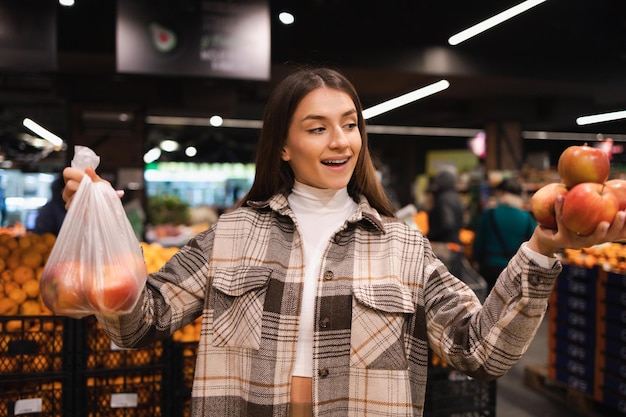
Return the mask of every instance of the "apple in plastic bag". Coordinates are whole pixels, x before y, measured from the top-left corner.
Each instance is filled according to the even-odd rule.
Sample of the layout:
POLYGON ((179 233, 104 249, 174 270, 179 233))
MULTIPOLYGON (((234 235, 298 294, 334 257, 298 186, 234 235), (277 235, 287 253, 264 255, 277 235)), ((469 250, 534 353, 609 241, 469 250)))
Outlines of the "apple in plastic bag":
POLYGON ((82 265, 77 261, 61 261, 46 266, 42 274, 40 282, 40 293, 45 306, 55 314, 64 315, 77 318, 88 315, 89 305, 84 290, 81 279, 82 273, 82 265))
POLYGON ((120 314, 130 312, 134 307, 138 299, 141 292, 144 280, 147 274, 145 264, 142 259, 136 259, 131 255, 118 256, 115 261, 110 264, 103 267, 101 275, 91 281, 89 290, 87 295, 90 303, 97 314, 110 315, 120 314))

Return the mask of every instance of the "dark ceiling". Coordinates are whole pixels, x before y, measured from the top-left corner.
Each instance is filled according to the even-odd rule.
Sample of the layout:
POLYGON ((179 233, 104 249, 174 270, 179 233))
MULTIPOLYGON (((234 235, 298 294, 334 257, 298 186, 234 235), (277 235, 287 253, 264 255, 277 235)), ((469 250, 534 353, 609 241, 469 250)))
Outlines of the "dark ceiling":
MULTIPOLYGON (((271 0, 272 78, 269 82, 210 78, 150 77, 126 76, 115 72, 115 40, 116 2, 111 0, 77 0, 73 8, 58 7, 58 71, 54 74, 34 74, 20 85, 28 90, 49 88, 60 101, 71 100, 136 103, 145 99, 145 111, 164 114, 189 115, 214 110, 233 118, 259 119, 270 88, 292 64, 331 65, 343 69, 359 90, 365 108, 443 78, 450 80, 450 88, 439 94, 371 119, 369 124, 467 128, 481 128, 490 121, 519 121, 523 130, 626 134, 626 122, 619 121, 584 127, 575 125, 575 117, 591 113, 626 109, 626 0, 550 0, 456 47, 447 46, 447 39, 455 33, 522 1, 520 0, 483 0, 476 2, 461 0, 271 0), (276 16, 283 9, 295 13, 296 21, 292 26, 282 26, 276 16), (144 93, 149 82, 157 92, 144 93)), ((0 102, 14 100, 15 94, 7 94, 7 86, 17 84, 10 79, 20 75, 5 73, 0 102)), ((178 3, 181 7, 193 7, 199 0, 155 0, 154 5, 178 3)))
MULTIPOLYGON (((271 0, 273 78, 280 78, 282 64, 297 63, 333 65, 346 70, 359 89, 365 108, 444 77, 451 81, 451 87, 443 93, 390 113, 370 122, 465 127, 480 126, 490 119, 520 120, 526 129, 573 131, 580 130, 573 121, 577 116, 593 112, 626 109, 626 0, 550 0, 488 31, 455 47, 447 46, 447 38, 453 34, 522 1, 520 0, 483 0, 479 2, 460 0, 368 0, 364 1, 320 0, 271 0), (292 26, 281 25, 276 17, 281 10, 293 11, 297 19, 292 26)), ((78 0, 73 8, 59 8, 58 47, 60 52, 83 52, 113 55, 115 50, 115 1, 78 0)), ((268 89, 267 83, 225 83, 229 87, 242 89, 237 94, 241 101, 259 99, 261 108, 268 89)), ((615 122, 591 129, 624 132, 624 123, 615 122)), ((194 1, 178 0, 181 7, 188 7, 194 1)))

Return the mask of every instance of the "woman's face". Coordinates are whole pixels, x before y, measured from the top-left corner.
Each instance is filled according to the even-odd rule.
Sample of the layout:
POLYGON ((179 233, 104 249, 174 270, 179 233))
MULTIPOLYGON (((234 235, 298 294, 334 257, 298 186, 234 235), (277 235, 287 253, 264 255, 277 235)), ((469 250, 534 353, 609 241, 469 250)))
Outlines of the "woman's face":
POLYGON ((340 90, 321 87, 312 91, 303 98, 294 112, 282 153, 282 159, 290 164, 297 181, 310 186, 323 189, 340 189, 347 186, 353 173, 362 144, 355 104, 347 93, 340 90))

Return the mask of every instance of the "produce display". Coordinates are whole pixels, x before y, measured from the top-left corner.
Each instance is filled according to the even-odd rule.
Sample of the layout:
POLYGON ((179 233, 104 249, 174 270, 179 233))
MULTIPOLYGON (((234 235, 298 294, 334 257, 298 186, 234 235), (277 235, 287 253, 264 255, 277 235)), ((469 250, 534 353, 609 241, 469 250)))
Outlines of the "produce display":
POLYGON ((39 281, 46 261, 57 238, 52 234, 46 234, 40 235, 30 234, 20 237, 16 237, 9 234, 0 234, 0 316, 24 315, 31 316, 51 314, 42 301, 39 288, 39 281))
POLYGON ((622 206, 626 207, 626 195, 620 181, 608 180, 610 169, 610 162, 609 155, 601 149, 585 145, 572 145, 565 149, 559 159, 557 169, 562 182, 554 182, 543 186, 531 197, 530 206, 531 210, 540 225, 550 228, 556 228, 555 211, 555 202, 558 196, 563 196, 563 202, 561 215, 564 227, 581 235, 590 235, 601 221, 611 222, 622 206))

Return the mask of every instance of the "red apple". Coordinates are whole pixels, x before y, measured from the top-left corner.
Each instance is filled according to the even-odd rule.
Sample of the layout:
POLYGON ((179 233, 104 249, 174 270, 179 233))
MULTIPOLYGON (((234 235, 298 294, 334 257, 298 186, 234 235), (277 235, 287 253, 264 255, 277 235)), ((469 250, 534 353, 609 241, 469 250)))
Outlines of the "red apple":
POLYGON ((104 315, 126 313, 131 311, 139 298, 140 290, 136 277, 129 275, 112 275, 103 277, 102 282, 93 282, 88 295, 89 301, 92 306, 98 313, 104 315))
POLYGON ((134 307, 138 299, 147 275, 145 264, 142 258, 135 259, 133 255, 123 256, 116 257, 115 262, 101 268, 101 273, 91 281, 88 295, 89 301, 92 306, 98 313, 103 315, 118 314, 130 312, 134 307))
POLYGON ((560 194, 564 196, 567 192, 566 186, 562 183, 550 183, 545 185, 535 192, 531 198, 530 203, 530 208, 532 213, 539 224, 547 228, 553 229, 557 229, 557 224, 555 214, 555 201, 560 194))
POLYGON ((589 182, 604 183, 608 178, 610 170, 610 160, 608 154, 601 149, 589 146, 585 145, 576 145, 566 148, 559 157, 557 167, 559 175, 568 189, 580 183, 589 182))
POLYGON ((565 196, 562 208, 562 220, 565 227, 581 235, 588 235, 592 233, 601 221, 612 222, 618 211, 618 200, 614 193, 607 187, 603 184, 592 182, 584 182, 576 185, 569 190, 565 196))
POLYGON ((626 179, 612 179, 605 182, 605 186, 612 190, 616 196, 619 204, 618 209, 621 211, 626 209, 626 179))
POLYGON ((64 261, 60 262, 46 264, 40 280, 40 293, 43 301, 47 308, 55 314, 76 318, 80 318, 90 314, 90 308, 84 290, 82 279, 82 267, 78 261, 64 261))

